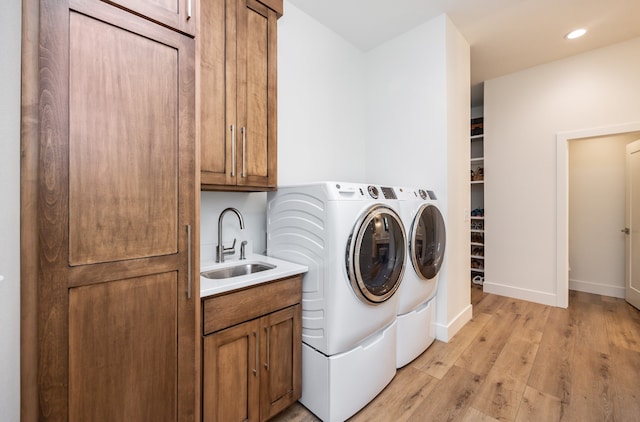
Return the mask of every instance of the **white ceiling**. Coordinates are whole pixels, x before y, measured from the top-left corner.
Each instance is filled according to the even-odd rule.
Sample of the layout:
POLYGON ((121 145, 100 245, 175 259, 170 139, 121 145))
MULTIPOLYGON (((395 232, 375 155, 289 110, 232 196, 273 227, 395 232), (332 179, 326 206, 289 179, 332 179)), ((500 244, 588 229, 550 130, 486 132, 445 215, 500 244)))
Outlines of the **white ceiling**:
POLYGON ((471 85, 475 86, 484 81, 530 67, 640 36, 640 0, 288 0, 294 5, 337 33, 363 51, 371 49, 445 12, 471 46, 471 85), (571 41, 564 39, 566 32, 583 26, 589 31, 584 37, 571 41))

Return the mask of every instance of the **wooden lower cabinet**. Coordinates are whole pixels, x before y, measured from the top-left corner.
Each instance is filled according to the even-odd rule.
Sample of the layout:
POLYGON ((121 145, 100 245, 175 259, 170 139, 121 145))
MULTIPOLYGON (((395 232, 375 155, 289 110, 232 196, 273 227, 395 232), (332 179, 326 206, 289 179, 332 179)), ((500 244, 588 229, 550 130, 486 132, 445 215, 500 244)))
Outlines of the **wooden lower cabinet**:
POLYGON ((224 316, 226 309, 236 309, 237 314, 256 313, 252 302, 257 299, 265 303, 272 303, 271 309, 265 308, 262 315, 213 332, 203 337, 203 421, 266 421, 294 403, 301 396, 301 278, 299 276, 274 282, 269 286, 262 285, 250 289, 204 300, 205 317, 212 317, 218 311, 224 316), (271 292, 278 283, 287 283, 291 286, 297 286, 293 295, 273 301, 263 293, 271 292), (281 308, 284 302, 288 302, 287 307, 281 308), (208 304, 207 300, 215 301, 208 304))

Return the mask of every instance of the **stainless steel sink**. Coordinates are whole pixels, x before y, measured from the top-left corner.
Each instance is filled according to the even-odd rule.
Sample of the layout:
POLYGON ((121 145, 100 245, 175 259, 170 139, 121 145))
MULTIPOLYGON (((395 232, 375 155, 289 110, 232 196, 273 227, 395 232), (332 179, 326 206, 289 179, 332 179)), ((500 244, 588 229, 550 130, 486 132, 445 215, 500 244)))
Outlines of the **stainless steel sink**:
POLYGON ((211 279, 223 279, 242 276, 276 268, 275 265, 259 262, 253 262, 249 263, 245 263, 227 267, 207 271, 200 273, 203 277, 211 279))

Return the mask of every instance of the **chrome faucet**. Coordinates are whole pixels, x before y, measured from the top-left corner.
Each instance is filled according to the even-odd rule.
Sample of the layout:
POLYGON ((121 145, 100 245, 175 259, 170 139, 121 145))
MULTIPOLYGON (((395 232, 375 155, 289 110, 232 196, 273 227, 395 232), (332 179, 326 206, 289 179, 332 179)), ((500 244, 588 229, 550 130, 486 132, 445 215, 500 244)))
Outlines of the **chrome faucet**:
POLYGON ((224 256, 226 255, 235 254, 235 249, 236 239, 234 238, 232 246, 229 248, 225 248, 222 243, 222 224, 223 218, 226 213, 230 211, 236 214, 239 220, 241 230, 244 229, 244 221, 242 216, 239 210, 235 208, 225 208, 221 213, 219 217, 218 224, 218 244, 216 250, 216 262, 224 262, 224 256))

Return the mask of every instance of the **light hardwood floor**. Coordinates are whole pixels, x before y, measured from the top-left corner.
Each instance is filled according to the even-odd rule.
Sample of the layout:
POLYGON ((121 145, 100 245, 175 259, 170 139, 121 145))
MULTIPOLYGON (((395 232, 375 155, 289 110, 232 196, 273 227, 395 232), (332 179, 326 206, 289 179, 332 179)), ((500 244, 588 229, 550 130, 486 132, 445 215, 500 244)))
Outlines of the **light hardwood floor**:
MULTIPOLYGON (((351 418, 350 422, 375 421, 575 421, 640 421, 640 312, 621 299, 570 291, 569 309, 556 308, 484 293, 475 285, 472 289, 473 319, 448 343, 436 341, 420 356, 399 371, 390 384, 367 406, 351 418)), ((273 420, 279 422, 307 422, 320 420, 300 404, 296 403, 273 420)))

